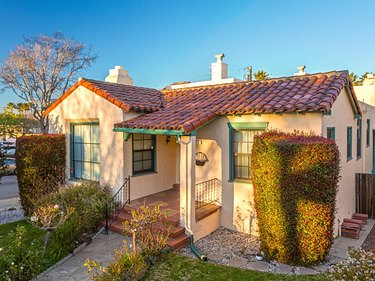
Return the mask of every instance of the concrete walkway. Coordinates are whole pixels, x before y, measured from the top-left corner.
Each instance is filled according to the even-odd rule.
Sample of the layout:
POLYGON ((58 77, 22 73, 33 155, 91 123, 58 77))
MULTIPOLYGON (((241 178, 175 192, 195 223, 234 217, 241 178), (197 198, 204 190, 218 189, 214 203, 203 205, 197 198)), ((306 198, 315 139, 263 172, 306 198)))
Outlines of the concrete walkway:
POLYGON ((89 280, 91 276, 87 274, 87 268, 83 266, 87 258, 89 258, 96 261, 104 266, 105 266, 109 263, 113 256, 113 250, 118 248, 123 245, 123 240, 129 241, 128 237, 115 233, 110 232, 109 235, 99 234, 98 237, 93 240, 93 242, 84 249, 61 264, 36 280, 45 281, 57 280, 60 281, 68 281, 89 280))
POLYGON ((0 185, 0 199, 12 198, 13 197, 18 197, 19 193, 18 186, 17 177, 15 176, 5 176, 1 178, 0 185))

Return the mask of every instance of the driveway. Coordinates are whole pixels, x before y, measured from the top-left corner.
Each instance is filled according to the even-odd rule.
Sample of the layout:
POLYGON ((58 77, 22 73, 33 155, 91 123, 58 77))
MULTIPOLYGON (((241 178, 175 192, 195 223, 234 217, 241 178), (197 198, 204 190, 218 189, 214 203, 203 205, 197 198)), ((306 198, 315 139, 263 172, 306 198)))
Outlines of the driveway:
POLYGON ((0 181, 0 200, 9 198, 18 197, 19 195, 17 177, 15 176, 4 176, 0 181))

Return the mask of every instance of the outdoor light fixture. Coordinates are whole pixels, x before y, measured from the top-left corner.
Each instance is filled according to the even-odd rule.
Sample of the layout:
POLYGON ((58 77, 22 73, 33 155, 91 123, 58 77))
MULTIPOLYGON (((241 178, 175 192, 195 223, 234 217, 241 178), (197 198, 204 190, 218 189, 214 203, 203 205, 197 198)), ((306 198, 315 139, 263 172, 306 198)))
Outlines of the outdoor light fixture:
POLYGON ((167 136, 166 139, 167 146, 169 144, 170 140, 170 136, 167 136))

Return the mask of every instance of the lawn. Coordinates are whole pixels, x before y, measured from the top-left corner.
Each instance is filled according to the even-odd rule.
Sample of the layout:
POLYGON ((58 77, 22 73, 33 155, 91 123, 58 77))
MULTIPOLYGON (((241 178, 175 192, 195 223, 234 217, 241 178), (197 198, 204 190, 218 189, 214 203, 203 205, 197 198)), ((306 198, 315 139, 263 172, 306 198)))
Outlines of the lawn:
POLYGON ((171 280, 197 280, 201 281, 218 280, 232 281, 239 280, 297 280, 327 280, 323 275, 293 275, 295 276, 287 275, 281 275, 241 269, 204 262, 174 253, 168 255, 154 265, 143 279, 147 281, 156 280, 161 280, 166 281, 171 280))

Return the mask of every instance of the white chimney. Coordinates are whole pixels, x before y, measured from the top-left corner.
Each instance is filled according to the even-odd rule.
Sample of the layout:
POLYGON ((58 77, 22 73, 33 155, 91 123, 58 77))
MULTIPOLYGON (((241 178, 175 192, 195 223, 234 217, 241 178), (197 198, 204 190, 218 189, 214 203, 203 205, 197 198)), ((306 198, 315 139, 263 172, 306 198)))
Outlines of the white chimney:
POLYGON ((128 71, 123 69, 123 67, 121 66, 115 66, 115 68, 109 70, 109 74, 105 79, 106 82, 109 82, 121 84, 132 85, 134 84, 133 79, 128 75, 128 71))
POLYGON ((305 72, 305 70, 306 66, 302 65, 304 66, 297 66, 298 72, 293 74, 295 75, 293 76, 300 76, 308 74, 305 72))
POLYGON ((224 57, 224 54, 216 54, 218 55, 215 55, 217 61, 213 63, 211 63, 211 80, 215 82, 218 82, 223 79, 227 79, 228 77, 228 64, 227 64, 222 61, 224 57))

